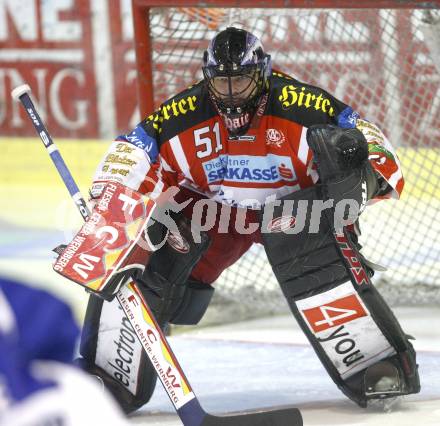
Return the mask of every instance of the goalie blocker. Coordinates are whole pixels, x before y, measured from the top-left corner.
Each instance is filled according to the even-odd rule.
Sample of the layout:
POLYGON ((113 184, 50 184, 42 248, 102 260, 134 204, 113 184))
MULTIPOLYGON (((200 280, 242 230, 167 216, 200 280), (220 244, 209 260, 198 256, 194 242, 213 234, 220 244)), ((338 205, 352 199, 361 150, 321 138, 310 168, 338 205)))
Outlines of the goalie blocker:
MULTIPOLYGON (((343 130, 326 126, 308 130, 308 143, 313 152, 321 181, 313 187, 291 194, 278 203, 267 205, 261 215, 261 226, 265 250, 276 277, 294 315, 332 379, 347 396, 362 407, 366 407, 369 399, 387 398, 419 392, 420 386, 415 351, 391 310, 372 284, 370 279, 374 272, 360 253, 356 234, 341 226, 341 218, 336 217, 337 209, 331 207, 339 202, 361 206, 377 189, 374 174, 368 161, 358 161, 355 167, 346 167, 347 163, 340 160, 339 142, 347 137, 343 130)), ((353 146, 359 143, 356 132, 350 129, 353 146)), ((352 213, 347 222, 353 221, 356 215, 352 213)), ((348 149, 350 155, 356 150, 348 149)))
POLYGON ((148 233, 143 231, 152 220, 153 213, 158 209, 153 201, 137 192, 117 182, 109 182, 104 189, 101 197, 87 220, 73 239, 61 253, 53 265, 54 270, 65 277, 81 285, 89 291, 106 300, 112 300, 121 286, 127 282, 131 277, 139 276, 144 270, 149 256, 156 249, 149 236, 154 235, 154 240, 160 240, 164 233, 161 227, 150 225, 148 233))

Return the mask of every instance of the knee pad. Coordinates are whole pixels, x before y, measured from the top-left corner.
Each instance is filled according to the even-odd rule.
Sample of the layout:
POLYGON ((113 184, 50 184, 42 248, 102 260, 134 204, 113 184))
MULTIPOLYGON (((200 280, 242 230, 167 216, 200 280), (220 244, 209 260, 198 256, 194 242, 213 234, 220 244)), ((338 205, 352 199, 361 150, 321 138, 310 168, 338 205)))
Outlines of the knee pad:
MULTIPOLYGON (((368 392, 365 386, 366 372, 374 372, 375 365, 386 360, 395 366, 401 379, 398 395, 418 392, 420 387, 414 350, 391 310, 371 283, 372 270, 367 266, 359 252, 354 235, 345 230, 339 234, 334 233, 327 215, 323 215, 315 232, 310 232, 313 201, 321 198, 318 188, 314 187, 290 195, 282 200, 281 205, 274 206, 271 222, 263 214, 261 218, 263 244, 275 275, 294 315, 332 379, 345 394, 361 406, 366 406, 368 400, 378 396, 368 392), (303 229, 287 229, 283 232, 272 224, 295 223, 295 218, 304 213, 299 212, 299 200, 308 201, 303 229)), ((392 396, 382 393, 381 397, 392 396)))

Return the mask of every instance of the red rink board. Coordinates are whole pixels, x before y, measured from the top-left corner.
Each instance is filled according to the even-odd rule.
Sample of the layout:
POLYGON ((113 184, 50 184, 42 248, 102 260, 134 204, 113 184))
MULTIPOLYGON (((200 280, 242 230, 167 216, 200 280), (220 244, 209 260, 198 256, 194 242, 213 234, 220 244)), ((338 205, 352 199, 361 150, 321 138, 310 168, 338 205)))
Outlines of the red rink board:
MULTIPOLYGON (((27 8, 17 8, 12 0, 0 2, 0 135, 21 136, 33 136, 33 130, 28 125, 21 108, 7 94, 16 86, 26 82, 33 88, 33 96, 44 120, 54 137, 85 138, 112 138, 131 129, 138 120, 137 108, 138 96, 136 87, 137 73, 134 48, 131 1, 97 2, 90 0, 72 0, 64 2, 27 1, 27 8)), ((336 10, 341 27, 350 28, 359 27, 367 35, 366 39, 346 38, 328 30, 326 12, 318 14, 316 20, 305 18, 305 10, 300 10, 301 16, 285 16, 283 22, 290 29, 283 38, 277 37, 277 24, 273 18, 264 20, 264 27, 259 27, 266 50, 273 54, 276 67, 304 81, 320 85, 350 104, 364 116, 381 124, 384 131, 389 134, 391 129, 386 120, 391 100, 385 90, 387 81, 382 77, 371 87, 371 76, 387 76, 386 63, 383 56, 381 11, 377 9, 363 10, 336 10), (299 62, 294 59, 298 52, 307 54, 307 62, 299 62), (323 60, 328 54, 332 55, 332 62, 323 60), (360 61, 350 61, 350 55, 355 55, 360 61), (280 60, 277 51, 289 59, 280 60), (307 25, 307 37, 303 36, 307 25)), ((430 52, 417 35, 411 9, 395 10, 395 24, 390 35, 398 49, 395 53, 399 100, 402 118, 395 124, 405 132, 407 145, 431 144, 432 134, 421 137, 414 126, 415 120, 434 130, 438 128, 435 99, 440 89, 432 61, 423 60, 430 52)), ((142 114, 151 113, 151 108, 190 84, 195 76, 200 76, 201 53, 208 43, 208 38, 194 40, 185 47, 177 46, 177 39, 166 38, 166 42, 153 40, 153 48, 156 52, 153 67, 154 100, 148 100, 152 95, 151 90, 143 90, 140 101, 143 106, 149 105, 148 111, 143 108, 142 114), (167 62, 158 53, 164 50, 186 51, 184 56, 167 62)), ((151 51, 142 51, 143 46, 139 42, 136 47, 142 59, 151 57, 151 51)), ((140 80, 140 85, 151 84, 147 76, 140 80)), ((393 3, 399 5, 403 2, 383 2, 381 8, 393 3)), ((174 21, 167 17, 166 26, 172 26, 174 21)), ((325 2, 307 2, 312 7, 325 2)), ((243 24, 253 25, 251 20, 243 24)))

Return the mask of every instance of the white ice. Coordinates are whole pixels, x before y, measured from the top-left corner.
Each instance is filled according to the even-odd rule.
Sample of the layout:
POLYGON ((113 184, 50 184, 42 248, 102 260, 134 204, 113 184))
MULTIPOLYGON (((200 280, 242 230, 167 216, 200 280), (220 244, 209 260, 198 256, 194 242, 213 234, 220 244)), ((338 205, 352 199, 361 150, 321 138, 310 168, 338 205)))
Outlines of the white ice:
MULTIPOLYGON (((417 337, 415 344, 418 354, 422 389, 419 394, 406 397, 389 412, 372 407, 365 409, 360 408, 344 396, 330 379, 292 317, 284 316, 200 329, 195 328, 170 338, 170 342, 200 402, 205 410, 213 414, 258 410, 262 408, 291 407, 299 408, 303 416, 305 426, 383 426, 440 426, 440 307, 406 307, 394 309, 406 332, 417 337)), ((159 383, 150 402, 129 419, 132 424, 141 424, 169 426, 182 424, 176 414, 170 401, 159 383)))
MULTIPOLYGON (((372 408, 362 409, 347 399, 332 382, 318 360, 292 316, 275 317, 207 328, 195 327, 187 328, 184 333, 171 337, 170 342, 193 389, 206 411, 215 414, 286 406, 300 408, 306 426, 440 426, 440 307, 419 306, 394 308, 396 314, 406 332, 416 337, 414 344, 418 352, 422 389, 420 394, 409 396, 388 414, 372 408)), ((0 273, 21 279, 33 285, 53 291, 75 307, 79 319, 84 313, 87 297, 80 287, 61 279, 51 268, 51 256, 47 248, 56 246, 62 239, 61 235, 23 231, 0 226, 0 273)), ((129 418, 132 424, 155 426, 182 425, 159 382, 155 392, 149 403, 129 418)))

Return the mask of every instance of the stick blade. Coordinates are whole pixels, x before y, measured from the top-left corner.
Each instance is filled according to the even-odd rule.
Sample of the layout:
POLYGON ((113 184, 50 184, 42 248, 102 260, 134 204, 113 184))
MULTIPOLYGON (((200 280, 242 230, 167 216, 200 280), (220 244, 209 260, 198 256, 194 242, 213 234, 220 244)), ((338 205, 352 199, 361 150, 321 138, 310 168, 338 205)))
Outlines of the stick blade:
POLYGON ((301 414, 299 410, 295 408, 289 408, 285 409, 243 414, 223 416, 215 416, 207 414, 202 421, 201 426, 303 426, 303 422, 301 414))

